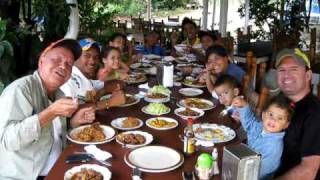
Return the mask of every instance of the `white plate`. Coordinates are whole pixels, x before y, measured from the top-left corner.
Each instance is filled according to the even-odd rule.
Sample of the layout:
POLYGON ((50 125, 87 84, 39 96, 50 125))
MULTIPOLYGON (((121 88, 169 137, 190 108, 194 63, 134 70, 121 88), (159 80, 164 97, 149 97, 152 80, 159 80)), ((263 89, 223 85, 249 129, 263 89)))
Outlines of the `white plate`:
POLYGON ((153 54, 149 54, 147 55, 143 55, 144 58, 151 60, 160 60, 161 56, 153 54))
MULTIPOLYGON (((130 94, 126 94, 127 97, 129 97, 129 96, 134 98, 136 100, 134 102, 127 104, 120 105, 119 107, 126 107, 131 106, 140 102, 140 98, 139 98, 135 96, 130 94)), ((111 94, 110 94, 103 96, 99 99, 102 100, 106 100, 110 98, 111 96, 111 94)))
POLYGON ((70 169, 66 172, 65 171, 64 180, 70 180, 74 174, 81 171, 81 169, 90 169, 94 170, 98 172, 103 175, 103 180, 107 180, 111 179, 111 173, 109 169, 105 167, 94 164, 81 164, 83 165, 76 166, 70 169))
POLYGON ((170 101, 170 98, 167 94, 166 96, 168 97, 164 98, 151 98, 147 97, 147 94, 144 98, 144 99, 146 102, 155 103, 164 103, 170 101))
POLYGON ((227 142, 230 141, 236 137, 236 134, 234 130, 230 128, 223 125, 213 124, 194 124, 193 127, 193 129, 195 133, 195 138, 204 141, 209 141, 215 143, 227 142), (197 133, 196 130, 196 129, 200 127, 204 129, 221 130, 224 138, 222 139, 218 137, 214 137, 210 138, 205 136, 205 135, 201 133, 197 133))
POLYGON ((185 96, 187 96, 191 97, 201 95, 203 92, 203 90, 196 88, 181 88, 179 91, 179 93, 185 96))
POLYGON ((199 109, 204 110, 204 111, 213 109, 216 105, 212 102, 208 100, 200 98, 188 98, 186 99, 184 99, 179 101, 179 105, 181 105, 183 107, 195 108, 199 109), (189 106, 186 105, 186 101, 187 99, 198 99, 200 101, 209 105, 210 106, 206 108, 202 108, 189 106))
POLYGON ((156 114, 150 113, 146 111, 147 106, 143 106, 145 107, 142 107, 141 111, 142 109, 142 113, 143 112, 150 115, 159 115, 157 116, 166 114, 170 113, 171 110, 168 106, 168 111, 158 114, 156 114))
POLYGON ((147 172, 155 173, 166 172, 171 171, 179 167, 183 164, 184 160, 184 158, 182 154, 175 150, 171 148, 163 146, 145 146, 147 147, 143 147, 135 149, 130 152, 126 153, 125 158, 124 156, 125 163, 129 166, 133 168, 139 168, 140 171, 147 172))
POLYGON ((202 88, 206 87, 206 84, 201 85, 195 84, 189 84, 185 82, 186 79, 187 79, 191 80, 195 80, 195 78, 188 76, 190 77, 185 77, 187 78, 183 80, 183 82, 182 83, 186 86, 196 88, 202 88))
POLYGON ((126 128, 122 127, 122 125, 123 121, 127 119, 129 117, 123 117, 121 118, 117 118, 111 121, 111 126, 117 129, 122 130, 132 130, 137 129, 143 126, 143 121, 139 119, 136 119, 140 122, 139 123, 138 125, 134 127, 126 128))
MULTIPOLYGON (((135 134, 139 134, 145 137, 145 142, 144 144, 134 145, 129 144, 125 144, 125 147, 130 148, 135 148, 145 146, 149 144, 153 141, 153 137, 150 133, 142 131, 127 131, 120 134, 122 134, 131 134, 129 133, 135 134)), ((117 137, 116 138, 116 142, 122 145, 124 145, 123 143, 119 141, 117 137)), ((119 134, 117 136, 121 135, 119 134)))
POLYGON ((104 141, 94 142, 84 142, 75 140, 71 137, 75 137, 73 136, 78 133, 86 127, 92 126, 90 125, 84 125, 71 130, 67 135, 66 137, 71 141, 78 144, 89 145, 97 144, 101 144, 109 142, 113 140, 116 134, 115 130, 112 127, 104 125, 100 125, 100 126, 103 130, 104 134, 105 134, 106 138, 104 141))
POLYGON ((134 63, 130 65, 130 68, 135 69, 149 69, 153 67, 152 65, 145 63, 134 63))
POLYGON ((175 50, 180 53, 184 53, 187 47, 187 45, 183 44, 178 44, 174 46, 175 50))
POLYGON ((167 130, 176 128, 178 125, 178 123, 175 119, 167 117, 157 117, 155 118, 151 118, 146 121, 146 125, 151 128, 153 129, 160 130, 167 130), (168 122, 172 122, 176 123, 174 126, 170 127, 163 127, 161 128, 153 126, 150 124, 149 123, 154 120, 156 119, 162 119, 168 122))
POLYGON ((179 112, 187 110, 186 109, 185 107, 181 107, 176 109, 175 109, 174 113, 178 116, 182 118, 183 119, 187 120, 189 118, 196 119, 204 115, 204 111, 200 109, 194 108, 188 108, 199 113, 199 115, 197 116, 188 116, 180 115, 179 112))
POLYGON ((124 81, 129 84, 134 84, 141 83, 147 81, 147 77, 145 75, 141 75, 140 73, 140 75, 136 74, 129 74, 128 78, 129 77, 130 78, 134 78, 138 76, 142 76, 142 78, 138 79, 134 79, 130 80, 126 79, 124 81))

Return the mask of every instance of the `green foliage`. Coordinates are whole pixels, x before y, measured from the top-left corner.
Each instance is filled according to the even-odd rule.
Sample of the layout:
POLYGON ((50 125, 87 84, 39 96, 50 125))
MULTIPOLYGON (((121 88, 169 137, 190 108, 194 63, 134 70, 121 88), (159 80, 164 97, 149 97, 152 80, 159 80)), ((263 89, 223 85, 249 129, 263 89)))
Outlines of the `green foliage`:
POLYGON ((33 11, 34 16, 43 17, 44 17, 44 28, 43 35, 45 43, 53 41, 59 39, 64 36, 67 31, 69 20, 67 17, 69 16, 70 12, 69 8, 66 4, 65 0, 34 0, 33 3, 34 13, 33 11))
MULTIPOLYGON (((249 17, 253 22, 255 26, 259 28, 257 31, 253 32, 253 38, 262 39, 271 39, 272 34, 264 29, 267 24, 270 30, 276 31, 283 35, 288 36, 292 35, 292 33, 296 33, 303 29, 306 26, 304 13, 305 9, 305 2, 300 0, 250 0, 250 13, 249 17)), ((243 3, 238 10, 238 11, 243 18, 245 15, 245 8, 243 3)))
POLYGON ((15 66, 14 60, 13 57, 14 53, 12 44, 8 41, 7 36, 7 35, 11 34, 7 29, 7 22, 3 20, 0 19, 0 82, 6 84, 8 84, 14 77, 12 70, 15 66))
POLYGON ((121 8, 119 12, 119 15, 126 16, 138 16, 140 13, 145 12, 146 12, 146 1, 142 0, 119 0, 117 3, 121 8))

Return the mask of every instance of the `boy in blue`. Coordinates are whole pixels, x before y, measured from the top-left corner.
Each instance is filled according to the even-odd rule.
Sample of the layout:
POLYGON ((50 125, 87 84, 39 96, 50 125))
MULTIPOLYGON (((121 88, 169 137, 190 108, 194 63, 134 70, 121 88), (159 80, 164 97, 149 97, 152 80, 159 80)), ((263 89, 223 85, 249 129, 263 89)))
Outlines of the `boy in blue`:
POLYGON ((260 173, 259 179, 267 180, 272 178, 274 173, 279 166, 283 149, 283 138, 285 134, 284 130, 288 127, 293 111, 290 105, 290 100, 282 95, 278 95, 270 100, 265 107, 262 113, 262 121, 255 117, 255 115, 250 108, 247 102, 243 98, 239 97, 234 98, 232 105, 237 108, 237 110, 240 114, 240 120, 243 127, 247 134, 248 145, 254 150, 262 156, 261 164, 260 173))
POLYGON ((160 56, 165 56, 165 50, 160 46, 159 42, 160 38, 160 34, 154 31, 152 31, 145 35, 145 41, 144 45, 140 45, 136 46, 136 51, 141 54, 146 55, 152 54, 160 56))

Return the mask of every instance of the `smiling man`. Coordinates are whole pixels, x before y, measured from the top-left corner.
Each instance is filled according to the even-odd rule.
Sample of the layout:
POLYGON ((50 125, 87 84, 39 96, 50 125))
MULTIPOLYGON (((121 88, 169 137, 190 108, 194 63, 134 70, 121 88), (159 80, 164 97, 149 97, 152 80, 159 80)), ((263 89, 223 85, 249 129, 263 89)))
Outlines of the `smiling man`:
POLYGON ((67 81, 70 77, 72 67, 75 59, 79 57, 81 53, 80 47, 77 41, 69 39, 63 39, 52 44, 43 51, 39 59, 38 66, 38 70, 34 74, 23 77, 13 82, 5 89, 0 97, 0 180, 13 179, 27 179, 33 180, 40 176, 46 176, 49 171, 61 153, 65 139, 66 131, 66 117, 70 117, 70 126, 75 127, 83 123, 90 123, 95 119, 94 108, 89 107, 78 110, 78 102, 69 98, 63 98, 63 94, 58 88, 67 81))
POLYGON ((291 180, 293 179, 298 180, 302 179, 305 180, 320 179, 319 166, 320 168, 320 132, 319 134, 320 126, 320 102, 318 98, 311 93, 310 86, 312 75, 310 62, 306 55, 297 48, 295 49, 285 49, 278 53, 276 63, 279 89, 292 101, 293 101, 294 111, 293 117, 284 137, 284 149, 280 167, 278 171, 279 179, 291 180))

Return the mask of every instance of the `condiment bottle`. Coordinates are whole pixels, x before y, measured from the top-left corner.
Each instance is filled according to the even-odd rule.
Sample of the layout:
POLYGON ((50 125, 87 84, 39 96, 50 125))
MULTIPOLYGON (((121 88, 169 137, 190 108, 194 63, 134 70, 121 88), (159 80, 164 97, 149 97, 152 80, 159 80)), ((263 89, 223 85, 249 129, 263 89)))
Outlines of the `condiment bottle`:
POLYGON ((219 174, 218 161, 218 153, 217 148, 214 148, 211 155, 212 155, 213 161, 213 173, 214 175, 218 175, 219 174))
POLYGON ((192 128, 193 122, 192 118, 188 118, 187 125, 187 126, 184 131, 184 145, 183 150, 186 155, 190 155, 194 153, 195 151, 195 146, 194 133, 192 128))

